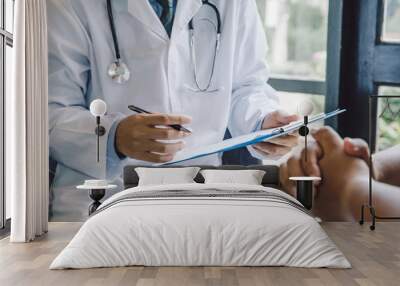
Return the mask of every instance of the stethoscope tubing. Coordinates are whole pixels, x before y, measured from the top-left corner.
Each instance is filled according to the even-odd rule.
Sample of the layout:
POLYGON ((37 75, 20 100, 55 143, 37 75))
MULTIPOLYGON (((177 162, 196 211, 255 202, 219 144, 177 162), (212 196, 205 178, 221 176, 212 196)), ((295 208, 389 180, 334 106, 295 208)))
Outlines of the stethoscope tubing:
MULTIPOLYGON (((195 83, 197 87, 200 92, 205 92, 209 90, 211 84, 215 69, 215 64, 220 44, 221 31, 222 23, 221 19, 221 15, 216 5, 208 1, 210 0, 203 0, 202 4, 210 7, 215 13, 217 20, 217 28, 216 26, 217 37, 213 62, 212 69, 209 81, 206 88, 201 88, 197 76, 197 67, 195 55, 194 31, 193 18, 189 21, 188 27, 189 26, 190 35, 191 55, 193 64, 194 72, 195 83)), ((109 22, 111 32, 113 41, 115 56, 116 60, 114 63, 117 67, 121 67, 126 68, 127 77, 129 80, 129 70, 127 66, 121 61, 121 57, 119 45, 118 37, 116 29, 115 22, 112 10, 112 5, 111 0, 107 0, 107 11, 109 22)), ((119 84, 124 82, 123 79, 119 84)))
POLYGON ((111 31, 114 45, 115 54, 117 61, 120 61, 121 57, 120 54, 119 43, 116 30, 114 18, 112 10, 111 1, 112 0, 107 0, 107 10, 109 21, 111 31))
MULTIPOLYGON (((207 5, 212 8, 215 13, 217 20, 217 34, 220 35, 221 35, 221 28, 222 26, 221 15, 216 5, 212 3, 209 2, 209 0, 204 0, 202 1, 203 5, 207 5)), ((193 19, 191 19, 189 23, 189 30, 194 30, 193 19)))
POLYGON ((215 92, 218 90, 210 90, 215 70, 216 61, 220 43, 220 36, 218 33, 217 36, 216 42, 215 44, 214 53, 210 75, 206 87, 202 88, 198 80, 197 73, 197 67, 196 52, 195 43, 194 30, 190 30, 190 38, 191 56, 193 67, 193 69, 194 81, 197 88, 197 92, 215 92))

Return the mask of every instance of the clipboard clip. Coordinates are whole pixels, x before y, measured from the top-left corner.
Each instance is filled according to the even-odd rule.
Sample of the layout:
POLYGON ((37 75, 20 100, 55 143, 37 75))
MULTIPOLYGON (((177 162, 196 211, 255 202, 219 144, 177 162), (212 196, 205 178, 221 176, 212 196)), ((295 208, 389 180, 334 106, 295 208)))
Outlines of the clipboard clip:
POLYGON ((271 132, 276 133, 285 133, 285 129, 282 127, 275 129, 271 132))

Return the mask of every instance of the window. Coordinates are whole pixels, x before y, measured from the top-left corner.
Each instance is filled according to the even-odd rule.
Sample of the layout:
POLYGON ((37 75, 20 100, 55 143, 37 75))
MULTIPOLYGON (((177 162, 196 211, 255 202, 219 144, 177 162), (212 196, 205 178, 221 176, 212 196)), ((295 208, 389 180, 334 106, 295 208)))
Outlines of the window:
POLYGON ((11 92, 11 77, 13 64, 12 62, 13 32, 14 0, 0 0, 0 56, 1 60, 0 79, 0 228, 4 228, 6 221, 10 216, 10 194, 6 193, 4 186, 4 153, 4 140, 5 138, 4 133, 5 129, 4 114, 5 97, 11 92))
POLYGON ((315 112, 321 112, 325 111, 324 102, 327 53, 328 20, 329 0, 256 0, 265 30, 269 48, 267 57, 267 61, 271 70, 271 77, 270 84, 279 91, 282 105, 289 111, 296 111, 297 106, 301 100, 308 98, 313 102, 316 108, 315 112))
POLYGON ((377 116, 376 129, 376 139, 373 141, 376 145, 376 150, 382 150, 400 144, 400 78, 399 65, 395 65, 399 62, 400 54, 400 0, 384 0, 378 8, 383 12, 377 22, 378 27, 382 27, 378 36, 381 40, 376 48, 378 51, 378 58, 380 53, 387 59, 384 61, 376 61, 376 65, 375 69, 378 70, 379 78, 375 80, 378 87, 377 92, 378 96, 385 96, 376 101, 377 116))
POLYGON ((392 42, 400 42, 400 0, 384 0, 384 19, 382 27, 382 37, 381 37, 383 41, 392 42))
POLYGON ((328 1, 300 0, 258 0, 259 8, 263 21, 269 46, 268 61, 274 76, 294 76, 304 78, 324 80, 325 75, 326 61, 327 24, 328 16, 328 1))
POLYGON ((400 144, 400 87, 381 86, 378 90, 378 95, 383 96, 391 96, 387 98, 380 98, 378 104, 378 119, 377 126, 378 124, 377 145, 377 150, 383 150, 396 145, 400 144))
POLYGON ((400 98, 397 98, 400 94, 400 27, 398 23, 400 12, 400 0, 382 0, 380 1, 368 1, 357 3, 357 7, 352 7, 350 2, 345 2, 351 9, 358 8, 359 14, 357 18, 359 22, 358 30, 352 31, 353 35, 351 45, 344 44, 344 49, 349 48, 354 49, 353 58, 348 57, 346 63, 350 68, 343 72, 343 81, 348 80, 346 86, 349 96, 342 98, 347 104, 346 108, 351 110, 364 120, 353 122, 344 116, 343 125, 344 132, 347 136, 360 137, 369 140, 373 151, 385 149, 394 145, 400 144, 399 128, 400 120, 399 116, 400 98), (371 108, 371 117, 368 111, 369 96, 374 96, 371 108), (371 138, 367 137, 364 130, 371 130, 371 138), (380 98, 374 98, 377 94, 380 98))

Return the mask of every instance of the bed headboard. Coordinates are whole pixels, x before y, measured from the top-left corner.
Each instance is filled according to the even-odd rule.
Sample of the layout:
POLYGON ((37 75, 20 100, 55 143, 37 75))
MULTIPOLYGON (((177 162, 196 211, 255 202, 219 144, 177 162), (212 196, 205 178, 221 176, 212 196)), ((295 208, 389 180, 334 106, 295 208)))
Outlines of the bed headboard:
MULTIPOLYGON (((246 170, 251 169, 258 170, 262 170, 267 171, 263 179, 262 184, 269 187, 279 188, 279 167, 272 165, 259 165, 247 166, 227 165, 222 166, 197 166, 203 169, 209 169, 232 170, 246 170)), ((124 182, 124 188, 126 189, 138 186, 139 178, 134 168, 141 167, 148 167, 150 166, 129 165, 124 168, 124 176, 123 174, 124 182)), ((203 183, 204 179, 200 173, 196 176, 195 181, 199 183, 203 183)), ((188 166, 165 166, 171 168, 179 168, 186 167, 188 166)), ((157 168, 165 168, 163 165, 157 168)))

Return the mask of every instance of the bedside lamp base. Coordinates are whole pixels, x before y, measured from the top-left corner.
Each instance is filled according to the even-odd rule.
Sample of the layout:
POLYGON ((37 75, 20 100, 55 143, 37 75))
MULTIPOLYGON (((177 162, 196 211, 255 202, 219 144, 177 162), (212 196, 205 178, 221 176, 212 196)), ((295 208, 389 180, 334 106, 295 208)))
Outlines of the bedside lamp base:
POLYGON ((92 189, 90 190, 89 191, 89 196, 93 201, 93 203, 89 206, 88 213, 89 211, 89 216, 97 210, 97 209, 101 204, 101 199, 103 199, 105 195, 106 191, 105 189, 92 189))
POLYGON ((322 179, 318 177, 292 177, 288 179, 292 180, 290 181, 295 181, 297 185, 297 199, 306 209, 310 210, 312 209, 313 199, 313 182, 315 181, 319 181, 322 179))
POLYGON ((93 201, 88 210, 89 214, 90 215, 95 212, 100 205, 101 205, 101 201, 104 197, 108 189, 113 189, 117 187, 116 185, 112 185, 110 184, 105 180, 86 180, 84 184, 79 186, 77 186, 77 189, 83 190, 87 190, 89 194, 89 196, 93 201))

